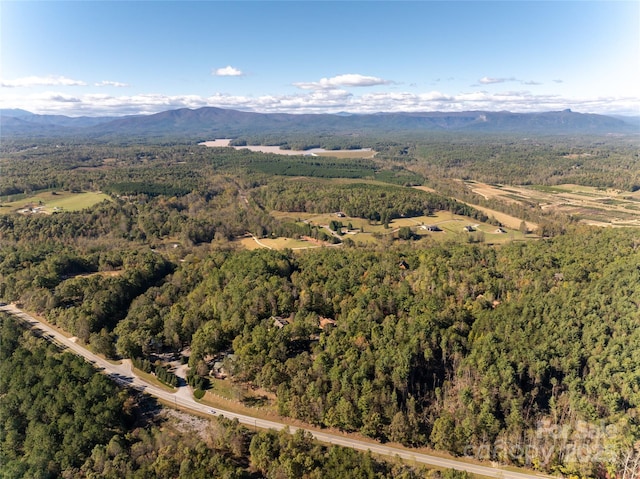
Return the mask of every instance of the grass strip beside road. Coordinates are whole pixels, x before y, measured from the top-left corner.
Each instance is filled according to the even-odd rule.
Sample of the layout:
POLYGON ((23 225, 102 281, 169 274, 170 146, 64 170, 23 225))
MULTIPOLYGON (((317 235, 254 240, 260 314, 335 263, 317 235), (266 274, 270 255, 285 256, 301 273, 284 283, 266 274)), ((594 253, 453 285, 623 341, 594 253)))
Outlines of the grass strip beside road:
POLYGON ((176 391, 176 388, 165 383, 161 381, 154 375, 143 371, 132 366, 132 372, 142 379, 154 385, 167 391, 172 393, 176 391))

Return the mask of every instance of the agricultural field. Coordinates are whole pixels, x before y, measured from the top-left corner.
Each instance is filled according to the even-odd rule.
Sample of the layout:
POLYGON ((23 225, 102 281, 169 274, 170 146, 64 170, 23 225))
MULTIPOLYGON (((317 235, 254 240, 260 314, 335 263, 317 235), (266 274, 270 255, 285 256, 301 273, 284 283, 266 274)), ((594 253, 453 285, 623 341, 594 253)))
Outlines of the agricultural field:
MULTIPOLYGON (((518 231, 523 220, 520 218, 510 215, 506 213, 475 204, 467 203, 474 208, 481 211, 489 217, 493 217, 503 225, 508 228, 516 230, 518 231)), ((525 222, 528 231, 537 231, 539 224, 529 221, 525 222)), ((424 186, 416 186, 414 188, 429 192, 435 192, 434 189, 424 186)))
POLYGON ((377 152, 373 150, 369 149, 359 149, 357 150, 330 150, 328 151, 315 153, 316 156, 323 157, 329 157, 344 158, 355 159, 364 158, 366 159, 375 157, 377 152))
POLYGON ((632 192, 615 189, 600 188, 570 184, 551 186, 518 186, 492 185, 470 181, 465 181, 466 186, 474 192, 488 199, 496 198, 502 201, 526 204, 538 204, 542 210, 548 210, 573 216, 585 224, 604 226, 640 226, 640 191, 632 192))
MULTIPOLYGON (((379 243, 384 240, 397 238, 400 228, 409 227, 415 239, 424 239, 428 238, 438 241, 449 241, 482 242, 489 244, 501 244, 512 241, 536 238, 536 235, 524 235, 515 227, 499 227, 486 223, 480 223, 476 220, 467 217, 446 212, 437 212, 432 215, 407 218, 399 218, 392 220, 387 228, 381 223, 373 223, 366 219, 345 216, 340 218, 335 214, 320 214, 284 212, 271 211, 271 215, 282 221, 299 222, 322 227, 327 233, 331 233, 328 225, 333 221, 340 221, 344 226, 340 237, 343 241, 348 238, 357 243, 379 243), (438 231, 430 231, 429 226, 437 227, 438 231)), ((260 243, 264 243, 264 247, 271 247, 279 250, 277 240, 259 239, 260 243)), ((296 240, 289 239, 287 244, 280 247, 296 249, 290 245, 296 240)), ((251 250, 260 247, 252 238, 251 250)), ((307 242, 307 247, 317 247, 315 243, 307 242)))
POLYGON ((320 242, 313 240, 295 239, 283 237, 275 238, 257 238, 253 236, 246 236, 236 240, 235 242, 244 248, 250 250, 264 248, 278 250, 288 249, 297 250, 315 248, 322 246, 320 242))
POLYGON ((22 194, 20 199, 14 200, 6 197, 7 201, 0 203, 0 213, 4 213, 17 212, 25 214, 40 213, 50 214, 59 211, 78 211, 92 206, 103 201, 110 199, 108 195, 100 192, 88 192, 74 193, 63 191, 41 191, 35 194, 24 196, 22 194))

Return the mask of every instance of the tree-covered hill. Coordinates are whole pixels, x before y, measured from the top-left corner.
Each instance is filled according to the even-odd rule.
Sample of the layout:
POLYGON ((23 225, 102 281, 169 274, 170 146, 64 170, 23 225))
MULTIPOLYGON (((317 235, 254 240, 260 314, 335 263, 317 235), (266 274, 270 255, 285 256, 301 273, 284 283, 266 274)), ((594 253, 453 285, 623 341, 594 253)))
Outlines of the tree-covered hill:
MULTIPOLYGON (((454 243, 422 248, 399 246, 384 250, 351 248, 314 250, 301 254, 265 250, 249 251, 216 250, 187 257, 174 272, 127 304, 126 316, 115 325, 108 321, 95 326, 89 339, 97 349, 104 334, 124 357, 150 357, 162 351, 179 351, 190 345, 193 371, 208 371, 205 359, 232 349, 235 358, 229 366, 234 378, 275 392, 280 413, 311 423, 411 445, 428 445, 462 455, 480 451, 486 445, 516 441, 540 451, 555 439, 543 431, 560 428, 576 441, 583 427, 603 428, 602 445, 610 456, 591 456, 585 461, 575 460, 564 445, 559 455, 550 458, 533 454, 498 459, 543 470, 596 475, 599 467, 612 470, 640 438, 638 419, 638 314, 640 269, 640 239, 635 230, 608 230, 580 227, 550 240, 511 244, 498 248, 454 243), (274 328, 273 317, 287 318, 287 326, 274 328), (329 318, 336 323, 320 331, 320 318, 329 318)), ((93 292, 92 282, 67 279, 48 293, 32 284, 33 294, 22 294, 25 306, 74 331, 79 320, 93 320, 95 307, 106 307, 93 292), (64 308, 72 287, 83 300, 82 307, 64 308)))
POLYGON ((56 135, 62 137, 106 138, 119 136, 134 137, 181 136, 219 138, 236 137, 240 135, 291 132, 299 134, 318 133, 343 136, 385 134, 389 132, 470 131, 485 132, 516 132, 542 134, 609 133, 637 133, 637 128, 621 119, 601 115, 577 113, 567 110, 554 112, 522 113, 479 111, 455 112, 406 112, 348 115, 316 114, 267 114, 206 107, 193 110, 189 109, 172 110, 149 115, 138 115, 119 118, 71 118, 53 115, 35 115, 7 110, 0 117, 4 136, 37 137, 56 135))
MULTIPOLYGON (((345 241, 339 246, 303 250, 245 250, 238 239, 249 232, 258 238, 320 236, 319 226, 293 220, 298 212, 336 218, 339 211, 377 226, 436 212, 464 213, 471 221, 487 219, 481 212, 451 197, 459 195, 465 202, 484 201, 452 177, 458 173, 507 181, 539 179, 541 185, 572 173, 581 181, 621 187, 635 183, 638 156, 630 139, 504 141, 495 137, 476 144, 476 135, 447 144, 447 138, 419 143, 388 143, 373 160, 291 159, 281 165, 274 155, 190 145, 3 143, 0 228, 0 299, 19 302, 86 342, 96 352, 154 363, 167 355, 189 355, 190 381, 205 388, 214 361, 224 356, 230 380, 267 391, 278 413, 319 426, 336 428, 380 440, 433 448, 553 472, 603 478, 623 477, 640 439, 640 339, 638 325, 640 301, 640 235, 635 228, 591 228, 534 204, 491 204, 540 225, 540 236, 523 241, 505 240, 502 246, 472 243, 463 237, 444 242, 393 233, 370 243, 345 241), (39 214, 37 203, 55 195, 99 190, 110 193, 107 200, 84 209, 39 214), (428 192, 367 176, 381 172, 416 174, 439 192, 428 192), (313 177, 291 176, 282 171, 297 165, 313 177), (28 212, 18 213, 23 201, 32 205, 28 212), (359 170, 362 176, 339 177, 359 170)), ((122 442, 79 450, 99 476, 124 461, 135 471, 144 461, 134 438, 125 436, 122 442)), ((204 447, 191 442, 192 449, 174 450, 173 476, 187 457, 208 464, 204 447)), ((284 436, 256 439, 253 452, 264 455, 278 442, 281 451, 289 451, 284 436)), ((340 459, 319 455, 300 438, 305 456, 339 467, 340 459)), ((21 444, 15 441, 11 470, 22 471, 21 444)), ((256 459, 249 473, 269 476, 272 466, 256 459)), ((217 465, 237 469, 238 453, 217 465)), ((25 436, 29 422, 25 419, 14 427, 25 436)), ((154 431, 144 441, 163 443, 154 431)), ((637 194, 628 190, 630 208, 637 194)), ((316 467, 316 460, 294 467, 316 467)), ((280 462, 283 469, 297 461, 280 462)))
MULTIPOLYGON (((270 477, 309 478, 335 477, 412 478, 425 477, 426 470, 377 460, 371 456, 336 446, 326 447, 317 444, 306 434, 290 435, 287 431, 254 433, 232 421, 219 418, 210 421, 200 420, 195 427, 161 413, 151 400, 120 388, 82 359, 59 351, 54 346, 24 330, 9 317, 0 314, 0 452, 0 475, 3 479, 36 478, 48 479, 61 478, 124 478, 128 479, 217 477, 233 479, 270 477)), ((444 478, 467 478, 465 474, 447 471, 444 478)), ((435 479, 443 476, 434 470, 431 475, 435 479)))

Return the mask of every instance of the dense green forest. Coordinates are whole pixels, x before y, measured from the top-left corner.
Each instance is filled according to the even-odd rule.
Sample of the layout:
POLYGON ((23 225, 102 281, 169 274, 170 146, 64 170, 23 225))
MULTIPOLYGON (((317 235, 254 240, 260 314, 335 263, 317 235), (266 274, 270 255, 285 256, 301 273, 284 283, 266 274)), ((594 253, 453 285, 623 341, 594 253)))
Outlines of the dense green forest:
MULTIPOLYGON (((455 178, 548 185, 567 181, 633 190, 640 181, 637 149, 625 139, 544 138, 521 140, 434 137, 377 144, 380 154, 371 160, 330 160, 290 157, 189 145, 4 145, 1 161, 0 200, 7 203, 42 192, 104 191, 110 198, 85 209, 23 215, 4 207, 0 216, 0 297, 40 314, 106 356, 156 362, 161 352, 180 354, 188 349, 192 375, 208 376, 212 359, 224 353, 232 379, 273 393, 278 413, 304 422, 413 446, 423 446, 544 471, 592 477, 620 476, 640 443, 640 233, 636 228, 591 228, 535 206, 491 203, 492 207, 541 225, 539 238, 493 246, 460 240, 439 241, 400 235, 366 245, 345 241, 340 246, 303 250, 244 250, 235 240, 243 235, 334 238, 308 224, 281 221, 270 212, 341 213, 377 224, 444 211, 467 216, 470 221, 495 221, 459 200, 485 205, 490 203, 459 186, 455 178), (438 194, 414 189, 416 174, 438 194), (275 327, 274 318, 284 318, 284 327, 275 327)), ((17 434, 14 449, 1 449, 17 472, 51 466, 51 474, 86 468, 86 477, 110 477, 120 470, 131 477, 166 466, 174 477, 191 466, 226 477, 277 477, 276 470, 303 471, 309 477, 344 476, 338 468, 349 462, 360 464, 356 477, 399 477, 397 470, 345 450, 321 449, 306 438, 265 432, 252 437, 229 424, 239 448, 185 441, 186 447, 172 449, 161 427, 128 432, 132 415, 116 415, 112 436, 91 437, 76 459, 44 459, 30 452, 25 434, 31 433, 29 410, 23 420, 3 426, 4 443, 17 434), (172 452, 161 466, 159 457, 134 451, 166 447, 172 452), (268 463, 264 458, 276 449, 283 459, 268 463), (222 455, 207 455, 211 447, 222 455)), ((15 357, 34 368, 38 362, 72 361, 35 343, 15 357)), ((40 372, 32 371, 31 394, 39 394, 40 372)), ((126 410, 126 396, 113 393, 116 409, 126 410)), ((76 366, 82 379, 67 379, 87 385, 89 371, 76 366)), ((1 367, 11 369, 12 354, 4 353, 1 367)), ((18 407, 1 396, 2 408, 18 407)), ((19 333, 7 341, 18 349, 19 333)), ((0 375, 3 389, 12 381, 0 375)))
POLYGON ((176 188, 178 192, 199 187, 204 188, 211 171, 248 175, 254 179, 262 175, 282 175, 355 178, 371 177, 402 184, 435 183, 448 178, 469 179, 491 183, 551 185, 562 183, 575 183, 589 186, 612 187, 630 191, 640 189, 640 159, 637 136, 540 136, 431 133, 403 136, 399 133, 383 138, 362 137, 356 144, 352 139, 334 136, 302 137, 281 136, 272 138, 253 137, 235 142, 254 144, 284 145, 293 149, 320 146, 328 149, 369 147, 378 153, 373 159, 367 160, 314 157, 290 157, 224 148, 207 148, 194 143, 181 145, 118 144, 100 143, 93 144, 39 140, 30 143, 8 139, 0 145, 2 176, 0 180, 0 197, 48 188, 106 188, 108 184, 139 182, 176 188), (153 175, 149 175, 149 167, 153 167, 153 175))
MULTIPOLYGON (((62 353, 54 346, 24 330, 8 317, 0 314, 0 432, 0 477, 5 478, 190 478, 211 477, 256 479, 261 477, 306 478, 340 477, 349 478, 417 478, 426 476, 427 470, 379 461, 371 456, 336 446, 324 447, 313 442, 308 434, 269 431, 255 433, 230 420, 219 418, 210 421, 201 431, 185 429, 161 414, 151 400, 121 389, 83 360, 69 353, 62 353)), ((428 474, 434 478, 465 479, 466 475, 454 471, 432 472, 428 474)))

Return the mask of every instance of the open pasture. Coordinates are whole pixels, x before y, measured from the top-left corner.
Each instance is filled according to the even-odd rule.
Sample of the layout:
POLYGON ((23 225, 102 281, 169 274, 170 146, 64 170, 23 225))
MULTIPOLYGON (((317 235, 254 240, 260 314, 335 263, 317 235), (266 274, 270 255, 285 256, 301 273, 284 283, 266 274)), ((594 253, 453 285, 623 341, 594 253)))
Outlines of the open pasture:
POLYGON ((331 157, 351 159, 369 159, 374 157, 377 152, 373 150, 369 149, 359 149, 357 150, 331 150, 320 152, 315 153, 315 156, 326 157, 331 157))
MULTIPOLYGON (((640 191, 632 192, 615 189, 600 188, 571 184, 565 184, 549 186, 545 185, 518 186, 498 185, 492 185, 470 181, 465 181, 466 186, 472 191, 488 199, 496 198, 502 201, 536 205, 543 209, 574 216, 584 223, 605 226, 640 226, 640 191)), ((495 216, 500 221, 507 224, 504 220, 495 216)))
POLYGON ((37 212, 49 214, 58 211, 78 211, 92 206, 105 200, 110 200, 109 196, 103 193, 97 192, 88 192, 74 193, 62 191, 48 191, 37 192, 33 194, 25 196, 17 200, 0 203, 0 212, 5 213, 16 211, 21 211, 27 209, 32 210, 37 207, 37 212))
POLYGON ((273 238, 258 238, 250 236, 247 236, 236 240, 243 248, 250 250, 265 248, 279 250, 285 249, 300 250, 304 249, 317 248, 322 245, 318 242, 301 239, 296 239, 283 237, 273 238))
POLYGON ((389 226, 393 231, 406 226, 410 227, 414 235, 432 238, 436 240, 451 240, 481 242, 492 244, 499 244, 514 240, 522 240, 526 238, 517 228, 504 226, 502 228, 488 223, 482 223, 470 218, 442 211, 429 216, 424 216, 409 218, 400 218, 393 221, 389 226), (429 231, 429 226, 435 226, 442 231, 429 231), (468 231, 464 228, 472 229, 468 231))
MULTIPOLYGON (((430 238, 437 241, 462 241, 483 242, 491 244, 499 244, 515 240, 521 240, 535 237, 531 235, 524 235, 517 228, 505 227, 500 229, 496 226, 486 223, 480 223, 476 220, 463 216, 444 211, 428 216, 397 218, 390 222, 388 227, 380 223, 375 223, 363 218, 345 217, 339 217, 334 213, 319 214, 292 212, 282 212, 272 211, 271 215, 282 221, 304 223, 324 228, 329 233, 329 222, 338 220, 343 226, 341 240, 349 238, 357 243, 377 243, 386 238, 396 238, 401 227, 410 227, 415 238, 430 238), (436 226, 440 231, 430 231, 428 226, 436 226), (464 227, 470 227, 472 231, 466 231, 464 227)), ((259 240, 275 248, 275 243, 266 243, 273 240, 259 240)), ((253 248, 259 247, 254 242, 253 248)))

